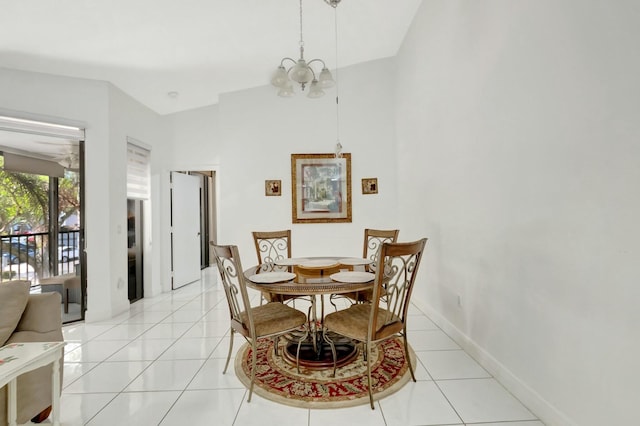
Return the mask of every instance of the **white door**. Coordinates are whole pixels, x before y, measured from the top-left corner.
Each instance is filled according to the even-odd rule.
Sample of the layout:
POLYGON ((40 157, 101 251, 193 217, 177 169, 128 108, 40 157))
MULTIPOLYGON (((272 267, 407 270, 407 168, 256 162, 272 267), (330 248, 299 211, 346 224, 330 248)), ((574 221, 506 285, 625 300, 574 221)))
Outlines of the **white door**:
POLYGON ((172 233, 172 288, 175 289, 200 279, 201 275, 200 266, 200 181, 199 177, 171 171, 172 186, 171 207, 172 233))

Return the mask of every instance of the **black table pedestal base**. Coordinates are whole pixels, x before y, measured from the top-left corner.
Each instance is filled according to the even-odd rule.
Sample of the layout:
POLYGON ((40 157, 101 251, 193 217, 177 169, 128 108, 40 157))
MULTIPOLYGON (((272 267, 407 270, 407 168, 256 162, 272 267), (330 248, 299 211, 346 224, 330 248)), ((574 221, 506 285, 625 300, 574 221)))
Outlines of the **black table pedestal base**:
MULTIPOLYGON (((304 341, 300 347, 299 364, 301 368, 303 367, 312 370, 317 370, 333 368, 333 357, 330 345, 325 342, 318 342, 314 348, 313 341, 304 341)), ((338 368, 354 361, 358 355, 358 348, 352 340, 341 337, 334 340, 336 355, 336 364, 338 368)), ((283 356, 286 360, 294 365, 296 364, 297 343, 287 343, 283 351, 283 356)))

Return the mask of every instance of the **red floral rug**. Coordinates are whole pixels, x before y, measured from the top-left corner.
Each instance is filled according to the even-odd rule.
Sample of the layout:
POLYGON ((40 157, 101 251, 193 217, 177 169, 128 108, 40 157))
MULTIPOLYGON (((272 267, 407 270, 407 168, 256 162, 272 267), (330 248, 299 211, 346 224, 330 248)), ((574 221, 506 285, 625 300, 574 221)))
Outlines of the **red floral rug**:
MULTIPOLYGON (((319 370, 311 370, 301 367, 298 374, 296 367, 280 356, 274 354, 272 339, 260 339, 258 345, 256 378, 254 386, 254 393, 268 399, 281 403, 298 407, 311 408, 332 408, 352 406, 369 403, 368 392, 368 384, 366 364, 361 352, 353 362, 337 369, 336 377, 330 377, 333 369, 319 370)), ((411 378, 401 339, 397 338, 385 341, 372 348, 372 375, 374 398, 376 400, 395 392, 407 383, 411 378)), ((235 373, 245 386, 250 387, 251 349, 246 342, 236 355, 235 373)), ((415 369, 415 355, 410 348, 411 362, 415 369)))

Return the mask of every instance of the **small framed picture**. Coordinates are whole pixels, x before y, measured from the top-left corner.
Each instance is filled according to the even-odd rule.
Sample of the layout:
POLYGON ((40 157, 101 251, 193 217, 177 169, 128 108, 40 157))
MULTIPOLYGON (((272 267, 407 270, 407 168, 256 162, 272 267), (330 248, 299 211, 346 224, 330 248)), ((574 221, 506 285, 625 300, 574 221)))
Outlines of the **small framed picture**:
POLYGON ((378 192, 378 187, 377 178, 363 178, 362 181, 362 193, 365 194, 377 194, 378 192))
POLYGON ((281 180, 265 180, 265 195, 268 196, 281 196, 281 180))

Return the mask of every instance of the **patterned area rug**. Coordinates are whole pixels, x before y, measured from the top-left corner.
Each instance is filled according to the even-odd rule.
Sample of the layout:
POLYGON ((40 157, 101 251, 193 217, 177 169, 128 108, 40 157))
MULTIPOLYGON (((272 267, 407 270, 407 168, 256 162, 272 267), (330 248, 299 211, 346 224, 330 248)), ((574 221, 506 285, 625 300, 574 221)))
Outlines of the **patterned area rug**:
MULTIPOLYGON (((369 403, 366 365, 361 352, 353 362, 337 369, 336 377, 330 377, 333 369, 321 370, 311 370, 301 367, 298 374, 296 367, 280 356, 274 355, 272 339, 260 339, 258 345, 256 378, 254 386, 254 393, 272 401, 303 408, 333 408, 354 406, 369 403)), ((408 382, 411 378, 401 338, 387 340, 372 348, 372 374, 374 401, 397 391, 408 382)), ((243 384, 249 389, 250 383, 251 349, 247 343, 238 351, 235 362, 235 372, 243 384)), ((412 364, 415 369, 415 353, 409 348, 412 364)), ((284 349, 280 348, 279 354, 284 349)))

